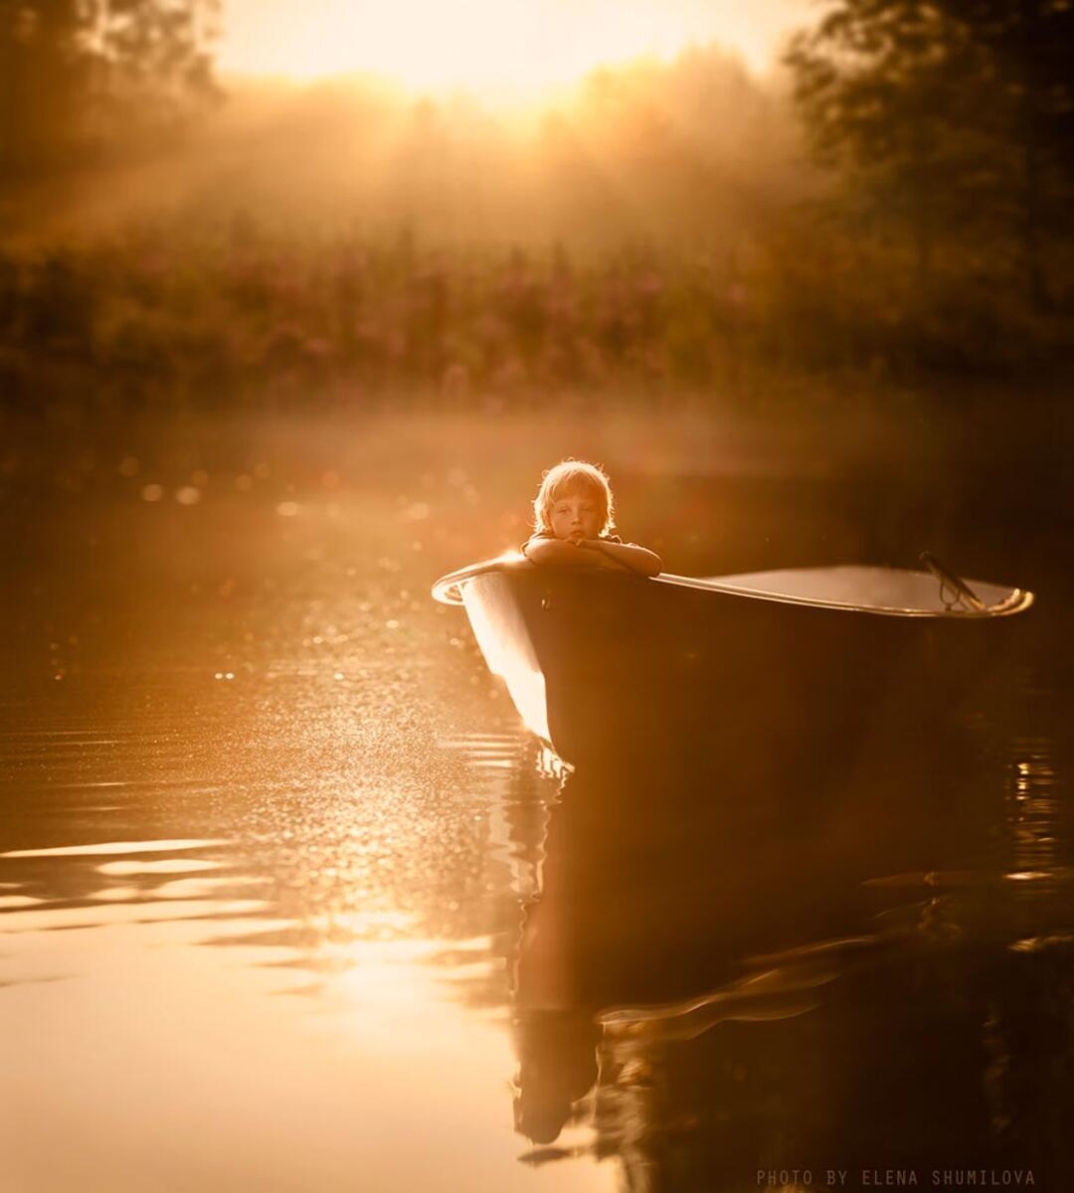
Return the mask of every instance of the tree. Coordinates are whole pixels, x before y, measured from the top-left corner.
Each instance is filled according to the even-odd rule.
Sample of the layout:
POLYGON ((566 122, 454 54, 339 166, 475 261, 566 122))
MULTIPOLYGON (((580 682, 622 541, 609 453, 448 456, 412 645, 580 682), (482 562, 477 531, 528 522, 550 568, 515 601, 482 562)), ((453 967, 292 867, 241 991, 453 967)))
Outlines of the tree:
POLYGON ((122 145, 129 146, 173 129, 193 108, 213 96, 211 47, 216 37, 219 0, 0 0, 0 176, 8 182, 35 178, 105 157, 122 145))
POLYGON ((795 37, 787 57, 795 81, 795 94, 820 161, 841 170, 864 215, 888 227, 901 224, 911 235, 921 276, 928 275, 936 244, 989 244, 1001 252, 1010 245, 1034 302, 1044 304, 1049 296, 1043 265, 1047 246, 1069 235, 1069 211, 1074 192, 1074 6, 1064 0, 837 0, 817 25, 795 37))

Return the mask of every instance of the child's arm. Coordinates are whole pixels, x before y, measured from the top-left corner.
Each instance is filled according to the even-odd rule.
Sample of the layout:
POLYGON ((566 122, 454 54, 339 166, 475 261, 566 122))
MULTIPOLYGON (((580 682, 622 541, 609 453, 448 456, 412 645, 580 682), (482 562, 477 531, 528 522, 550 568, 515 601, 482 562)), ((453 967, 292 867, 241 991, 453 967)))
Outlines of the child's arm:
POLYGON ((589 567, 602 565, 602 561, 594 558, 591 553, 580 551, 580 545, 570 540, 560 540, 536 535, 523 545, 523 554, 534 564, 544 564, 589 567))
POLYGON ((657 576, 662 570, 663 566, 661 558, 653 552, 635 544, 613 542, 606 539, 592 539, 581 542, 582 548, 599 553, 604 558, 623 568, 630 570, 644 576, 657 576))
POLYGON ((654 576, 662 572, 662 561, 655 553, 634 544, 626 544, 600 539, 574 541, 535 536, 524 545, 523 553, 532 563, 597 568, 617 571, 628 570, 644 576, 654 576))

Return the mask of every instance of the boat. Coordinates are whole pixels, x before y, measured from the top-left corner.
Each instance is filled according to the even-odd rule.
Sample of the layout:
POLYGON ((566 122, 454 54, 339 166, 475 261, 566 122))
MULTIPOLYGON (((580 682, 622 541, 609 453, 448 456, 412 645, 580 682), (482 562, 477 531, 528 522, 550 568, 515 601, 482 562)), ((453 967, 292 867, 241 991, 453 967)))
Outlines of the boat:
POLYGON ((464 607, 489 670, 503 679, 524 724, 570 766, 616 758, 671 757, 688 750, 797 764, 804 748, 822 755, 841 751, 877 719, 932 718, 958 703, 993 662, 1003 637, 997 627, 1033 606, 1033 594, 1023 589, 962 579, 925 552, 922 571, 862 566, 803 568, 704 578, 664 574, 647 578, 625 572, 534 564, 515 551, 443 576, 432 587, 435 600, 464 607))

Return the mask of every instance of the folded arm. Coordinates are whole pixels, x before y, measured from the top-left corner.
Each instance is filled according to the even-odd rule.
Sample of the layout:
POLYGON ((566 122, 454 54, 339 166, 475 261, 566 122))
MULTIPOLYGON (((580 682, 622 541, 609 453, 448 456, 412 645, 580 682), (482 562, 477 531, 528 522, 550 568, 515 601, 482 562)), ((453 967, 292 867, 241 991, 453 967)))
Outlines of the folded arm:
POLYGON ((602 558, 613 561, 615 565, 625 568, 644 576, 657 576, 662 570, 662 560, 653 552, 636 544, 612 542, 604 539, 583 540, 582 549, 598 553, 602 558))
POLYGON ((656 576, 662 569, 662 562, 656 554, 637 545, 611 542, 604 539, 594 539, 574 541, 534 537, 524 545, 524 555, 534 563, 631 571, 644 576, 656 576))

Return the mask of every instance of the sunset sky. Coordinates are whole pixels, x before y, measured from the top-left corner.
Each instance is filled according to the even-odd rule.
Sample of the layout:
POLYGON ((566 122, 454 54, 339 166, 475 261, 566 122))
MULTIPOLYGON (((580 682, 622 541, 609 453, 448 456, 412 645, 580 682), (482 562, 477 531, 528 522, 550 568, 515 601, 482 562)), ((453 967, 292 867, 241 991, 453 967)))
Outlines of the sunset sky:
POLYGON ((373 73, 422 90, 465 89, 484 96, 536 96, 579 78, 600 63, 613 63, 648 54, 671 56, 693 42, 717 41, 740 54, 751 69, 762 73, 772 62, 787 31, 810 20, 811 0, 637 0, 388 0, 227 0, 219 62, 223 72, 311 79, 342 73, 373 73))

